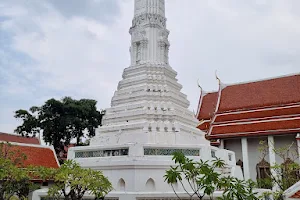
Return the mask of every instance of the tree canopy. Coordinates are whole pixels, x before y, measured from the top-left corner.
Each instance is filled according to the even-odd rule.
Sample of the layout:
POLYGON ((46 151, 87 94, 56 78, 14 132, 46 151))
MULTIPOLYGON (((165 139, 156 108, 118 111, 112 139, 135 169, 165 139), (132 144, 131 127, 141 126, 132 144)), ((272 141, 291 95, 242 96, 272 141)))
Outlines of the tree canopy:
POLYGON ((97 101, 89 99, 85 99, 75 100, 70 97, 66 97, 61 100, 51 99, 47 100, 41 107, 34 106, 28 110, 17 110, 15 113, 15 118, 22 119, 23 123, 16 128, 15 132, 23 136, 32 137, 42 133, 44 141, 54 146, 57 155, 64 150, 64 146, 69 145, 71 140, 75 138, 77 145, 81 144, 83 138, 89 138, 95 136, 95 129, 99 126, 101 126, 102 116, 104 115, 104 111, 97 111, 96 105, 97 101))
POLYGON ((83 196, 87 193, 94 195, 97 199, 103 197, 112 190, 112 186, 108 179, 103 175, 101 171, 92 170, 91 168, 85 169, 80 167, 79 164, 72 160, 68 160, 58 169, 51 171, 53 177, 54 183, 49 189, 48 195, 52 198, 57 199, 61 199, 62 196, 67 200, 82 200, 83 196))
POLYGON ((23 166, 24 161, 26 160, 26 156, 18 150, 16 150, 8 143, 0 143, 0 200, 12 200, 12 197, 16 197, 21 200, 27 200, 30 192, 39 188, 40 184, 35 184, 32 179, 36 179, 53 182, 49 188, 48 195, 51 198, 60 200, 62 197, 67 200, 81 200, 86 193, 93 195, 97 198, 101 198, 103 197, 112 190, 112 186, 108 179, 101 173, 103 172, 90 169, 83 169, 79 164, 72 160, 68 160, 58 168, 48 168, 40 166, 23 166))
POLYGON ((20 152, 11 148, 13 146, 8 143, 0 143, 0 200, 10 200, 12 196, 16 196, 20 199, 23 200, 27 199, 29 193, 35 189, 37 189, 37 186, 33 184, 30 180, 30 174, 31 168, 24 168, 22 164, 27 157, 20 152))
MULTIPOLYGON (((274 147, 274 144, 270 147, 274 153, 282 162, 280 163, 272 163, 268 171, 265 167, 263 172, 268 176, 265 178, 257 180, 259 187, 264 188, 270 188, 274 187, 276 189, 271 192, 275 200, 282 200, 284 199, 283 195, 286 190, 300 180, 300 165, 298 161, 299 159, 299 155, 293 143, 277 148, 274 147)), ((261 152, 261 158, 263 161, 269 152, 269 146, 266 141, 260 141, 259 151, 261 152)))
POLYGON ((211 164, 207 161, 195 161, 186 157, 182 152, 175 152, 173 158, 175 162, 176 166, 172 166, 169 170, 166 171, 165 177, 165 181, 172 186, 173 190, 179 199, 181 199, 177 193, 174 184, 180 185, 191 199, 195 198, 201 200, 205 198, 213 199, 214 192, 219 190, 223 191, 222 197, 217 197, 218 200, 230 200, 234 199, 241 200, 258 200, 256 194, 253 190, 255 185, 253 181, 248 181, 240 180, 234 177, 227 175, 223 169, 225 168, 225 164, 223 160, 217 159, 213 160, 211 164))

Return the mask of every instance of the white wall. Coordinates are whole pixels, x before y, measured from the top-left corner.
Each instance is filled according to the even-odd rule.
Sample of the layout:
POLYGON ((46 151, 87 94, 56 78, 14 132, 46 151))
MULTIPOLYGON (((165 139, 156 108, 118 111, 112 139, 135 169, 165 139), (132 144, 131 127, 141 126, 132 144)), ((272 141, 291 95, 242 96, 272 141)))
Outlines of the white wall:
MULTIPOLYGON (((295 138, 296 138, 296 134, 289 134, 291 135, 280 136, 276 136, 274 137, 275 143, 275 149, 276 149, 288 146, 292 144, 293 143, 292 147, 291 145, 290 154, 291 157, 289 158, 293 159, 293 158, 297 160, 299 159, 294 158, 298 155, 291 155, 292 154, 298 153, 297 148, 297 142, 295 138)), ((277 154, 276 156, 276 161, 280 163, 284 162, 283 161, 277 154)))
POLYGON ((224 141, 224 148, 232 151, 235 152, 236 160, 237 162, 240 158, 240 160, 244 160, 242 158, 242 154, 241 139, 229 139, 224 141))
MULTIPOLYGON (((262 154, 259 150, 259 142, 263 140, 267 141, 267 137, 258 137, 256 138, 247 138, 248 144, 248 152, 249 162, 250 176, 252 180, 256 180, 257 173, 256 172, 256 165, 260 162, 262 158, 262 154)), ((296 153, 297 153, 297 142, 295 138, 297 134, 287 134, 289 135, 278 136, 274 136, 275 148, 276 149, 284 147, 293 143, 294 141, 294 143, 291 148, 291 152, 296 153)), ((238 139, 231 139, 225 140, 225 149, 231 150, 231 151, 235 152, 237 162, 239 159, 243 160, 242 157, 242 151, 241 140, 240 138, 238 139)), ((282 159, 278 156, 276 154, 276 162, 278 163, 282 163, 282 159)), ((269 162, 269 155, 267 154, 265 158, 266 161, 269 162)))
MULTIPOLYGON (((248 138, 248 145, 249 161, 250 177, 252 180, 256 180, 257 173, 256 170, 256 166, 262 159, 262 154, 259 150, 260 144, 259 146, 260 141, 264 140, 267 141, 267 137, 260 137, 258 138, 248 138)), ((265 158, 266 161, 269 162, 269 159, 268 154, 265 158)))

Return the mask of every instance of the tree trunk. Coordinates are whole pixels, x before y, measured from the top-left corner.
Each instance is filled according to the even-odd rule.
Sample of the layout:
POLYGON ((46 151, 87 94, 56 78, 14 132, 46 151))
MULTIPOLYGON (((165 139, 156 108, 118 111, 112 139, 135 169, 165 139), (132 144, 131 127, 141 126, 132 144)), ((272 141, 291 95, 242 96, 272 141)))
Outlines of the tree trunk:
POLYGON ((79 146, 80 142, 81 136, 80 136, 82 132, 80 129, 77 134, 77 140, 76 145, 79 146))

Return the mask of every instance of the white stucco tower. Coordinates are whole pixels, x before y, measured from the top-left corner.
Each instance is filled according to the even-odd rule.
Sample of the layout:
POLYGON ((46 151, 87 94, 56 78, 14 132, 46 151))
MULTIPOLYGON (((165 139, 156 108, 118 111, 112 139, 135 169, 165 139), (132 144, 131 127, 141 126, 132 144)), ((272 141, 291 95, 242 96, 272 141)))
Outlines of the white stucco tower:
POLYGON ((163 0, 151 0, 147 1, 141 0, 135 0, 135 6, 134 17, 130 33, 132 37, 131 54, 131 66, 147 63, 166 65, 168 64, 168 56, 169 46, 168 38, 169 32, 166 28, 165 5, 163 0))
POLYGON ((131 66, 125 69, 123 73, 123 80, 120 81, 117 90, 112 98, 111 107, 106 110, 106 114, 103 121, 103 126, 99 128, 96 136, 91 141, 91 145, 110 145, 134 143, 141 145, 160 144, 173 145, 210 144, 204 138, 204 134, 197 129, 197 121, 194 117, 192 112, 188 110, 189 102, 184 94, 181 93, 182 86, 177 82, 176 73, 169 65, 169 43, 168 38, 169 32, 166 28, 165 7, 165 0, 135 0, 135 13, 130 30, 131 38, 131 45, 130 49, 131 61, 131 66))
POLYGON ((171 187, 166 184, 163 177, 166 171, 173 163, 171 159, 173 151, 181 151, 186 155, 198 159, 209 160, 216 156, 223 158, 230 167, 230 173, 234 173, 235 165, 235 157, 233 152, 211 147, 201 131, 196 128, 198 122, 192 112, 188 110, 189 102, 186 96, 181 91, 182 87, 177 81, 176 77, 177 73, 169 66, 169 43, 168 38, 169 32, 166 28, 165 5, 165 0, 134 0, 134 16, 130 30, 131 38, 131 45, 130 49, 131 63, 129 67, 124 70, 122 78, 111 101, 111 107, 107 109, 103 121, 103 126, 98 129, 95 137, 91 139, 90 146, 70 148, 68 156, 69 159, 74 159, 84 167, 102 170, 112 183, 115 189, 107 196, 122 200, 133 199, 175 197, 171 187))

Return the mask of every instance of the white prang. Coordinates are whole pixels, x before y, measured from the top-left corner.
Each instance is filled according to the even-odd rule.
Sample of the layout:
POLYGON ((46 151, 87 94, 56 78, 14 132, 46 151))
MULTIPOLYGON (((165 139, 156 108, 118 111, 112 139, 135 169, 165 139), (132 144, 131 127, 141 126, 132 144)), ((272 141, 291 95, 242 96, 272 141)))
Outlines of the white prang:
MULTIPOLYGON (((114 190, 107 196, 122 200, 137 199, 146 199, 151 197, 153 199, 176 198, 172 189, 164 180, 163 176, 173 163, 172 158, 172 152, 179 150, 195 159, 210 160, 214 157, 220 157, 228 163, 227 173, 241 177, 241 170, 235 167, 235 156, 233 152, 211 147, 201 131, 196 128, 198 121, 192 112, 188 110, 189 102, 186 96, 181 92, 182 86, 176 80, 177 73, 169 66, 169 43, 168 38, 169 32, 166 28, 165 5, 165 0, 135 0, 134 18, 130 29, 131 39, 130 55, 131 59, 131 65, 125 69, 121 80, 111 102, 111 108, 106 109, 106 113, 103 120, 103 125, 96 132, 96 136, 91 139, 90 146, 70 148, 68 155, 68 159, 74 159, 84 167, 102 170, 112 183, 114 190)), ((180 195, 184 196, 184 189, 177 185, 180 195)))
POLYGON ((111 107, 106 110, 106 114, 103 121, 103 126, 99 128, 96 136, 91 141, 91 145, 110 145, 132 143, 136 142, 146 144, 166 144, 170 145, 183 144, 198 144, 209 143, 204 138, 202 133, 196 127, 198 122, 194 117, 192 112, 188 110, 189 102, 184 94, 180 92, 182 86, 177 81, 176 77, 177 73, 169 66, 168 58, 170 45, 168 39, 169 32, 166 28, 165 7, 165 2, 160 0, 135 0, 135 15, 130 29, 131 39, 131 45, 130 49, 131 59, 131 66, 125 69, 123 73, 123 80, 120 81, 117 90, 112 98, 111 107))

